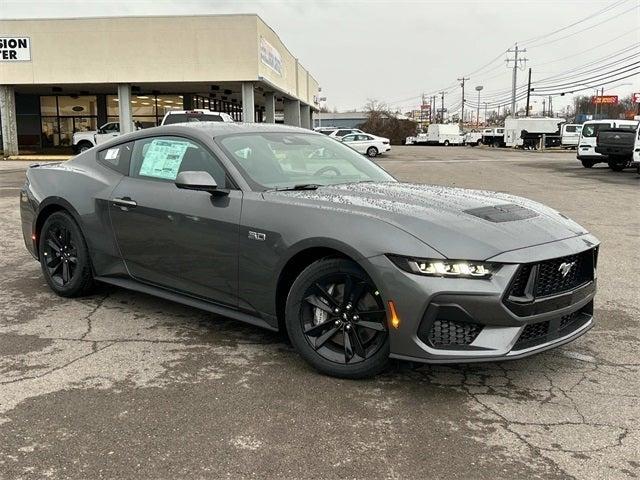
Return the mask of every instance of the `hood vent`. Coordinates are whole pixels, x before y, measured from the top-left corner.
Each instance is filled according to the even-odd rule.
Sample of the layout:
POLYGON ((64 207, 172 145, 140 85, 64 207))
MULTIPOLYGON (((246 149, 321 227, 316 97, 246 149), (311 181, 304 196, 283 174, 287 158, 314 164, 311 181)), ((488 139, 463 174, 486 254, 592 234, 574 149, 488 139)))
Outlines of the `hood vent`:
POLYGON ((538 216, 536 212, 516 204, 504 204, 465 210, 463 212, 491 222, 498 223, 522 220, 532 218, 538 216))

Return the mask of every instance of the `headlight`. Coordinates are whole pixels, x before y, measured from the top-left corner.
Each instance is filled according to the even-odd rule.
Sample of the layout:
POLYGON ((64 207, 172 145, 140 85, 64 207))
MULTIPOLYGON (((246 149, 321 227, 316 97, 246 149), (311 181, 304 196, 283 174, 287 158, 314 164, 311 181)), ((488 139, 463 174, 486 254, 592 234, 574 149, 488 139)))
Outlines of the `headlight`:
POLYGON ((487 279, 499 269, 499 265, 494 263, 460 260, 425 259, 404 257, 393 255, 388 255, 388 258, 397 266, 403 270, 412 273, 429 276, 446 277, 475 278, 487 279))

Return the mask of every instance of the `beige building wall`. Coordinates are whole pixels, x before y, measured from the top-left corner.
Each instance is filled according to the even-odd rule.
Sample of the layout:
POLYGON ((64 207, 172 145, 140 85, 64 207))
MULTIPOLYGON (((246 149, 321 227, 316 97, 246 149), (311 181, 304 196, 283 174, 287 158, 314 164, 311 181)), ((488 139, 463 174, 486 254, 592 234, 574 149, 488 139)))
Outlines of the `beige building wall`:
MULTIPOLYGON (((262 77, 283 92, 313 106, 315 90, 306 88, 308 72, 298 64, 296 60, 272 29, 256 15, 212 15, 204 16, 87 18, 79 19, 0 20, 0 36, 29 36, 31 40, 31 62, 0 62, 0 84, 14 85, 27 84, 78 84, 257 81, 262 77), (276 49, 282 59, 282 71, 278 73, 261 61, 260 52, 261 37, 276 49)), ((314 80, 310 85, 318 85, 314 80)))

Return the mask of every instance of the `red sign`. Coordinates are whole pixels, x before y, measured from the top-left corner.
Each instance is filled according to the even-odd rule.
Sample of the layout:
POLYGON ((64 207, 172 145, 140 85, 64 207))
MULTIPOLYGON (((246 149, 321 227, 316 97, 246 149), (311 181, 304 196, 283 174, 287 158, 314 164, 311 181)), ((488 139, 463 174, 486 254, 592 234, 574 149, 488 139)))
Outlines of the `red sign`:
POLYGON ((640 103, 640 92, 638 92, 633 94, 633 103, 640 103))
POLYGON ((616 95, 607 95, 601 96, 603 95, 599 96, 592 96, 591 99, 592 104, 618 104, 618 96, 616 95))

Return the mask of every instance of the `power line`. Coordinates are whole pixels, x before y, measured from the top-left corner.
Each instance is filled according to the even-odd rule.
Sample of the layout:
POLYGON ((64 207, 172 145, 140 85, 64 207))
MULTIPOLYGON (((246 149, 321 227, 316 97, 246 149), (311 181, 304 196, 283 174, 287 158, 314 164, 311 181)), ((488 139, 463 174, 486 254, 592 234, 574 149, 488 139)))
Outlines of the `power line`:
POLYGON ((630 0, 618 0, 612 4, 585 17, 569 25, 560 28, 554 31, 541 35, 520 41, 519 44, 526 44, 531 43, 543 38, 547 38, 555 34, 568 29, 608 11, 609 11, 622 4, 630 0))
POLYGON ((639 8, 639 5, 635 5, 628 9, 623 11, 616 15, 586 28, 562 37, 546 42, 530 45, 529 44, 529 48, 536 48, 554 43, 571 37, 599 26, 623 15, 635 9, 639 8))

